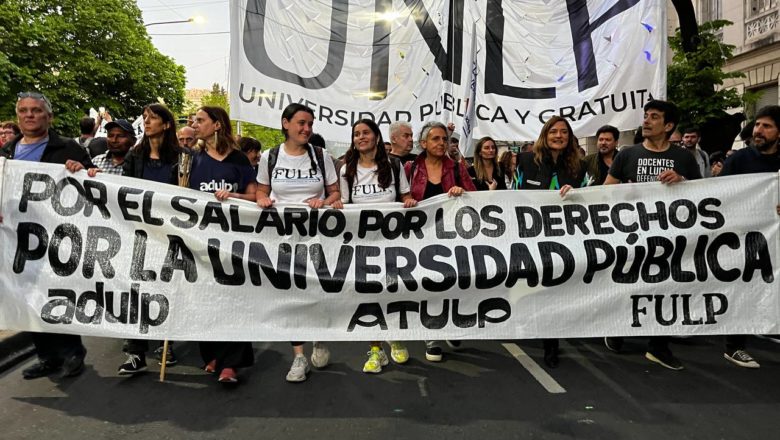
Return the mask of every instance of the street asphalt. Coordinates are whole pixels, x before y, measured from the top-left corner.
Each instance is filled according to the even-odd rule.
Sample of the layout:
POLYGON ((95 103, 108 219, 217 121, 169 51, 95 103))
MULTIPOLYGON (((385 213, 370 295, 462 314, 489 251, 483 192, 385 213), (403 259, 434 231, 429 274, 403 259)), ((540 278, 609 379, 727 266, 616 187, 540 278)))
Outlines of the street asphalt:
POLYGON ((733 365, 723 359, 721 337, 677 339, 671 347, 686 367, 678 373, 645 361, 643 339, 627 340, 622 355, 607 351, 600 339, 561 341, 561 365, 555 370, 544 368, 540 341, 465 341, 459 351, 445 350, 445 362, 427 363, 422 342, 409 343, 412 358, 406 365, 390 365, 378 376, 362 373, 367 343, 331 343, 331 365, 321 370, 313 370, 308 381, 293 385, 283 380, 293 356, 288 343, 255 343, 256 366, 240 372, 241 384, 227 388, 201 370, 197 343, 179 342, 174 346, 181 364, 169 369, 165 383, 159 382, 157 363, 150 362, 150 372, 136 377, 118 377, 116 368, 124 361, 119 340, 86 337, 87 367, 81 377, 22 380, 21 370, 34 362, 32 357, 0 374, 0 438, 4 440, 27 439, 366 439, 511 439, 768 439, 777 438, 780 394, 780 345, 764 339, 749 338, 749 351, 762 365, 753 371, 733 365))

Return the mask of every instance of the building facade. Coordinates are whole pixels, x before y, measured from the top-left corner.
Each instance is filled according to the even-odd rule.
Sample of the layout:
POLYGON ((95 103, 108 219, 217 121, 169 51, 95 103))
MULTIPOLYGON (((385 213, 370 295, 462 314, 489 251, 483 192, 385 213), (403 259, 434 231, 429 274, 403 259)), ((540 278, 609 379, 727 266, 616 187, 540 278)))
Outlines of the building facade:
MULTIPOLYGON (((698 23, 719 19, 730 20, 733 24, 724 28, 722 32, 722 42, 735 46, 733 58, 727 62, 724 69, 729 72, 738 71, 746 74, 744 78, 730 79, 723 86, 737 89, 741 92, 747 90, 759 93, 759 100, 752 108, 742 109, 749 115, 762 106, 773 104, 780 104, 780 21, 780 0, 693 0, 698 23)), ((680 25, 673 7, 668 1, 668 16, 670 33, 680 25)))

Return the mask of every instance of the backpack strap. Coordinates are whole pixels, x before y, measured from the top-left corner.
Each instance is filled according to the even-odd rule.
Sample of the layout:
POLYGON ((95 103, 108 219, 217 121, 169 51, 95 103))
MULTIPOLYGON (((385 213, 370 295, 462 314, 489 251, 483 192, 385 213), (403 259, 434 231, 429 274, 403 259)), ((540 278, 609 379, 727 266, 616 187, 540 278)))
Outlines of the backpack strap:
POLYGON ((329 195, 328 190, 327 178, 326 169, 324 163, 324 153, 322 148, 317 146, 311 146, 314 150, 316 161, 318 162, 318 166, 323 177, 324 192, 326 197, 329 195))
POLYGON ((269 186, 272 179, 272 174, 277 162, 280 148, 278 145, 269 151, 268 159, 267 166, 268 164, 269 186))
POLYGON ((349 194, 348 195, 348 203, 351 204, 353 203, 352 194, 353 191, 354 177, 351 180, 349 177, 345 176, 345 177, 347 181, 349 194))

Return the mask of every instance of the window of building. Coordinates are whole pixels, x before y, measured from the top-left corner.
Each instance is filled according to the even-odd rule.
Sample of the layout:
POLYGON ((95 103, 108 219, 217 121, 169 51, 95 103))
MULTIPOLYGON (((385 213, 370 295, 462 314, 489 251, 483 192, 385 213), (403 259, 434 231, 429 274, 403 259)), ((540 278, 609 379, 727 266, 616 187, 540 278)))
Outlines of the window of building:
POLYGON ((753 92, 756 92, 760 94, 758 101, 753 105, 748 114, 752 116, 761 108, 770 105, 778 105, 780 101, 778 85, 774 84, 775 85, 766 86, 753 89, 749 89, 753 92))
POLYGON ((722 0, 697 0, 699 24, 706 22, 721 19, 722 17, 722 0))
POLYGON ((750 0, 745 2, 746 9, 745 16, 747 19, 755 17, 760 16, 777 8, 778 4, 778 0, 750 0))

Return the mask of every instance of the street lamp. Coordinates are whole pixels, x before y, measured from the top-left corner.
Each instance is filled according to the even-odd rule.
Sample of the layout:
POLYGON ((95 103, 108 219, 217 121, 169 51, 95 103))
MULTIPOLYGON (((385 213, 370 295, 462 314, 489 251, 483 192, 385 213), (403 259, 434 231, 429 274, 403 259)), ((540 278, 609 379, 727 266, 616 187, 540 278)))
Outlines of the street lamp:
POLYGON ((166 21, 149 23, 144 24, 145 27, 148 27, 156 25, 172 24, 187 23, 202 23, 206 20, 201 16, 194 16, 196 17, 191 17, 185 20, 166 21))

